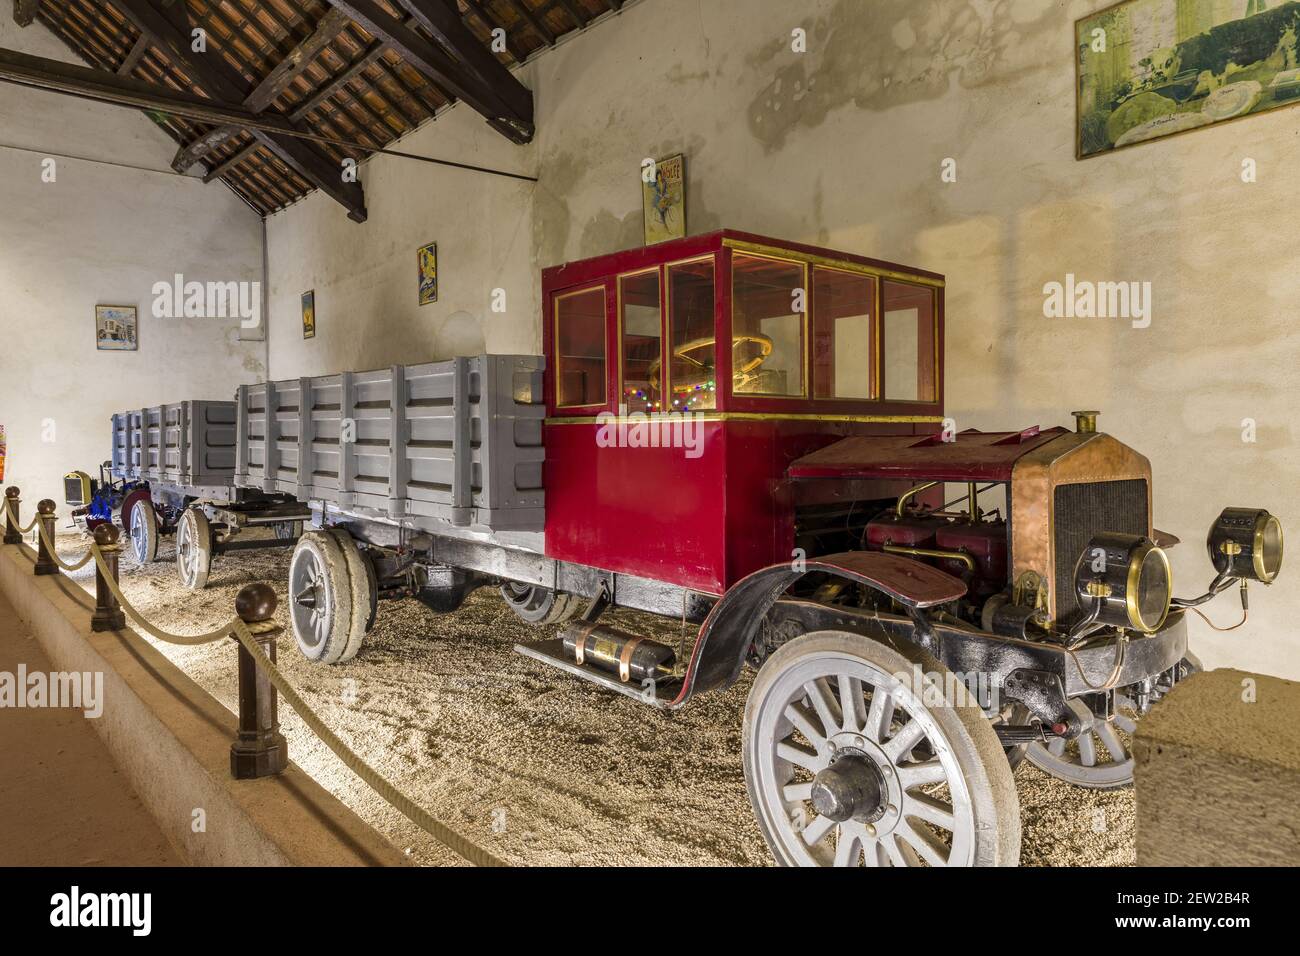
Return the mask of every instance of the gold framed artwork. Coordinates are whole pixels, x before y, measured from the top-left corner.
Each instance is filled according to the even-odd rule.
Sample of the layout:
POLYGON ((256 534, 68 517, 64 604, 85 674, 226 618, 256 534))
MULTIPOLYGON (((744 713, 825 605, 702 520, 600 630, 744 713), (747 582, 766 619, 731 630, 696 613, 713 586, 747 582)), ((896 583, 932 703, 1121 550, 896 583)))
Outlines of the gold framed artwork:
POLYGON ((309 339, 314 338, 316 333, 316 316, 314 298, 314 289, 302 294, 301 299, 301 308, 303 339, 309 339))
POLYGON ((95 310, 97 350, 138 350, 137 332, 138 314, 135 306, 96 305, 95 310))
POLYGON ((418 305, 423 306, 437 301, 438 289, 437 258, 437 242, 420 247, 417 252, 418 280, 418 305))
POLYGON ((653 169, 648 162, 642 166, 642 182, 645 244, 650 245, 686 236, 685 165, 684 155, 680 154, 653 162, 653 169))
POLYGON ((1076 21, 1077 110, 1077 158, 1081 158, 1300 103, 1300 2, 1268 0, 1125 0, 1076 21))

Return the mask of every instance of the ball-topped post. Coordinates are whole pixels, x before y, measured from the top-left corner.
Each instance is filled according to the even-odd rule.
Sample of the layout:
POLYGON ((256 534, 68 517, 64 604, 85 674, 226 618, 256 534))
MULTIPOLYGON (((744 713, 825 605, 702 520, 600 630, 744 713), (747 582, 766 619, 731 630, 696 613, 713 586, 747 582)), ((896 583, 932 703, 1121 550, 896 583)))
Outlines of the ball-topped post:
MULTIPOLYGON (((239 722, 237 737, 231 748, 231 773, 237 779, 252 779, 279 774, 288 766, 287 743, 279 731, 278 716, 278 694, 268 675, 240 641, 238 651, 239 722)), ((276 661, 276 637, 282 629, 273 618, 279 602, 273 588, 263 581, 242 588, 235 599, 235 611, 272 664, 276 661)))
POLYGON ((56 503, 49 498, 40 500, 37 506, 39 526, 42 532, 38 534, 38 555, 34 570, 35 575, 47 575, 58 574, 60 569, 54 558, 47 541, 52 545, 55 537, 55 518, 56 503))
MULTIPOLYGON (((91 623, 92 631, 100 632, 120 630, 126 626, 125 615, 105 576, 104 570, 96 562, 96 606, 91 623)), ((114 584, 119 581, 119 559, 122 546, 119 542, 120 530, 111 522, 104 522, 97 525, 92 532, 95 547, 99 550, 114 584)))
POLYGON ((3 544, 20 544, 22 539, 19 529, 19 508, 21 497, 19 488, 15 486, 10 486, 5 489, 4 496, 5 519, 3 544))

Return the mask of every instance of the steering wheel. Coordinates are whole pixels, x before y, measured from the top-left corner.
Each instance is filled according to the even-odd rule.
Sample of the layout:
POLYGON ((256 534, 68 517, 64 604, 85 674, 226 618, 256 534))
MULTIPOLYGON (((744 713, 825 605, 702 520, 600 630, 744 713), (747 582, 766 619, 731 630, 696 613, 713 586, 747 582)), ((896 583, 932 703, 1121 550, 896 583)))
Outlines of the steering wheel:
MULTIPOLYGON (((775 344, 769 337, 759 334, 732 335, 733 358, 736 347, 746 344, 758 345, 759 352, 756 356, 733 368, 733 387, 739 389, 757 379, 756 371, 772 353, 775 344)), ((673 356, 697 367, 705 376, 697 381, 693 379, 675 384, 693 386, 707 383, 714 370, 712 365, 694 358, 692 353, 714 346, 716 341, 715 337, 702 337, 678 345, 673 351, 673 356)), ((647 371, 647 377, 651 386, 658 390, 661 358, 657 356, 650 364, 647 371)))

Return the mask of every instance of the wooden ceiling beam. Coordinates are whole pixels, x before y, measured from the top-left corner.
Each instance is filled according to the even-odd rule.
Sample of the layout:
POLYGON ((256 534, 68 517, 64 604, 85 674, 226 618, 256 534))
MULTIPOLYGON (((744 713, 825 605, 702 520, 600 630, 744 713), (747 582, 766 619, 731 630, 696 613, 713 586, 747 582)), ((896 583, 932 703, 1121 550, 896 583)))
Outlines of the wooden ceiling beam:
POLYGON ((13 7, 13 20, 21 27, 25 27, 30 25, 34 21, 38 5, 38 0, 14 0, 13 7))
POLYGON ((553 47, 557 41, 556 36, 534 12, 521 0, 509 0, 511 6, 548 47, 553 47))
POLYGON ((529 142, 533 134, 531 92, 529 96, 530 108, 521 113, 503 99, 500 91, 431 42, 426 40, 372 0, 327 0, 330 4, 343 10, 368 32, 394 50, 413 67, 487 118, 490 125, 513 142, 521 144, 529 142))
MULTIPOLYGON (((156 5, 156 0, 113 0, 114 5, 189 75, 198 87, 221 104, 243 103, 252 92, 241 75, 234 75, 219 57, 193 54, 190 46, 189 19, 183 5, 177 4, 166 10, 156 5)), ((366 218, 364 195, 360 182, 344 182, 341 168, 322 151, 312 145, 282 134, 256 129, 251 133, 290 167, 347 209, 349 218, 362 223, 366 218)), ((293 121, 276 117, 286 123, 293 121)))
POLYGON ((149 46, 148 37, 142 33, 136 41, 121 64, 116 71, 118 76, 130 76, 138 66, 149 46))

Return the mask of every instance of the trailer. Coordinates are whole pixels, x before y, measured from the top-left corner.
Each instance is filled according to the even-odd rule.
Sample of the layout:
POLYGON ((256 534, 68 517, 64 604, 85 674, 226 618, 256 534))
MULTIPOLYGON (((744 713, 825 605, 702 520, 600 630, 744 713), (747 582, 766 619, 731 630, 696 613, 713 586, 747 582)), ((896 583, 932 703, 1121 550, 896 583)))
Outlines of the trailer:
POLYGON ((135 557, 142 563, 155 561, 161 537, 176 534, 177 570, 184 585, 197 590, 206 586, 214 557, 243 550, 294 546, 310 511, 289 495, 246 490, 234 485, 236 430, 236 414, 234 401, 191 400, 116 413, 112 417, 112 452, 108 471, 120 493, 119 520, 129 535, 135 557), (240 537, 250 528, 273 528, 274 537, 240 537))
POLYGON ((1097 412, 1075 412, 1076 428, 1031 426, 992 432, 953 429, 944 414, 944 276, 900 264, 727 230, 559 266, 543 271, 543 356, 491 355, 245 386, 238 390, 235 487, 309 501, 313 527, 300 538, 289 567, 290 620, 299 651, 318 664, 344 662, 359 653, 382 600, 415 597, 437 612, 454 611, 474 588, 493 585, 521 618, 553 629, 514 649, 533 660, 659 710, 674 710, 757 669, 744 714, 742 749, 747 793, 764 837, 779 863, 806 865, 1011 865, 1019 858, 1019 806, 1010 768, 1021 758, 1081 787, 1110 788, 1133 779, 1124 732, 1197 664, 1188 651, 1185 612, 1236 585, 1273 582, 1282 564, 1281 523, 1265 509, 1225 509, 1206 541, 1215 576, 1202 596, 1176 599, 1165 550, 1177 541, 1152 526, 1151 464, 1140 453, 1097 429, 1097 412), (697 629, 679 648, 611 625, 604 615, 613 607, 643 610, 697 629))

